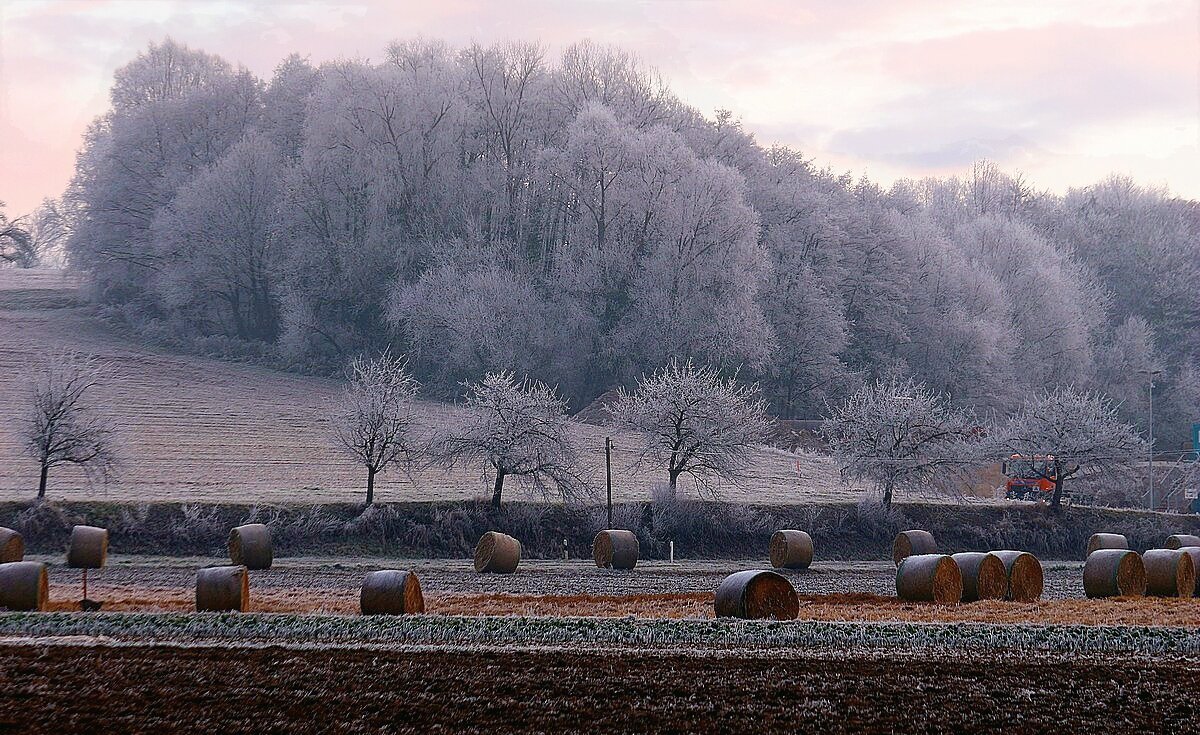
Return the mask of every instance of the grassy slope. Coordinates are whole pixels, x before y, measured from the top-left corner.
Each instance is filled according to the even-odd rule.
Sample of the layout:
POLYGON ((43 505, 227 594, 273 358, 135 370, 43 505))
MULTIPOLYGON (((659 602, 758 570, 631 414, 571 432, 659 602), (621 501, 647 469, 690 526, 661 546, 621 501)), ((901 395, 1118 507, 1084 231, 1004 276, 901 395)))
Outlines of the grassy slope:
MULTIPOLYGON (((116 375, 98 394, 106 409, 118 417, 126 462, 118 479, 108 488, 88 488, 81 475, 65 467, 51 479, 50 499, 77 500, 279 503, 353 502, 361 498, 362 475, 329 444, 324 406, 340 390, 337 382, 154 349, 118 334, 90 316, 75 302, 75 285, 59 271, 0 269, 0 500, 26 499, 36 490, 36 467, 21 454, 15 423, 24 399, 20 371, 55 349, 74 349, 98 354, 113 364, 116 375)), ((803 457, 798 469, 797 456, 764 447, 754 465, 755 480, 745 490, 729 489, 724 498, 769 503, 830 502, 850 498, 827 457, 803 457)), ((636 436, 580 423, 573 428, 596 488, 603 487, 603 447, 605 434, 614 436, 614 495, 617 500, 647 499, 659 475, 632 466, 636 436)), ((376 491, 381 501, 462 500, 485 496, 491 487, 481 468, 445 472, 439 469, 418 470, 411 478, 397 472, 384 476, 376 491)), ((420 409, 425 428, 444 427, 458 421, 462 410, 443 403, 423 402, 420 409)), ((511 481, 510 497, 522 497, 518 483, 511 481)))

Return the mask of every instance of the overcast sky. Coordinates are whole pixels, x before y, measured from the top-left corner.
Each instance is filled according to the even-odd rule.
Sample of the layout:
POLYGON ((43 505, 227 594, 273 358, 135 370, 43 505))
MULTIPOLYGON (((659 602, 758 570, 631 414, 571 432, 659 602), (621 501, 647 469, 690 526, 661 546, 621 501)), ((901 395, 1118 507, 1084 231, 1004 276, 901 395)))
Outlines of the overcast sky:
POLYGON ((879 180, 960 173, 982 157, 1023 173, 1034 185, 1061 191, 1117 172, 1200 199, 1200 2, 1146 0, 1017 0, 988 2, 909 0, 834 0, 642 1, 436 0, 432 2, 308 2, 0 0, 0 195, 10 214, 19 214, 66 187, 85 125, 105 110, 112 73, 147 45, 168 36, 244 65, 265 79, 290 51, 308 55, 314 63, 342 57, 381 59, 389 40, 420 35, 444 38, 454 44, 510 38, 540 40, 553 52, 582 37, 624 46, 660 70, 683 99, 710 115, 717 108, 731 109, 763 143, 779 142, 798 147, 818 164, 879 180))

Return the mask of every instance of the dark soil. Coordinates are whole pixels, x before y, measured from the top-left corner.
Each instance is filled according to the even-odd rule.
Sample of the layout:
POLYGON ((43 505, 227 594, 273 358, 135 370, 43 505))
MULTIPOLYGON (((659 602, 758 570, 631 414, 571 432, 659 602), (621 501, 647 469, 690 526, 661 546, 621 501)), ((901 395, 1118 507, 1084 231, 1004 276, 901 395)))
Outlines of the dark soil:
POLYGON ((1011 732, 1189 732, 1200 714, 1200 681, 1189 662, 1128 660, 1012 659, 925 657, 852 657, 840 660, 793 654, 774 655, 727 652, 711 655, 510 650, 367 650, 148 646, 0 645, 0 733, 125 732, 254 732, 748 732, 1011 732))

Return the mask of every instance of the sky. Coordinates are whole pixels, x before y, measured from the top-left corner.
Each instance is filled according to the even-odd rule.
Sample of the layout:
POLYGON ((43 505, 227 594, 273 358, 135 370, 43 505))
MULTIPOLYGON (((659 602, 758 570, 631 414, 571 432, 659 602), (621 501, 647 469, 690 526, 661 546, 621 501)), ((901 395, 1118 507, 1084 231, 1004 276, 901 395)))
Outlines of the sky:
POLYGON ((997 0, 992 2, 909 0, 438 0, 431 2, 156 0, 0 0, 0 198, 11 216, 31 210, 42 198, 59 196, 69 181, 83 132, 92 119, 106 112, 112 73, 151 43, 168 37, 226 58, 266 78, 287 54, 298 51, 316 63, 341 58, 381 60, 389 40, 419 36, 442 38, 455 45, 511 39, 540 40, 552 55, 580 38, 620 45, 660 71, 680 98, 707 114, 727 108, 762 142, 795 146, 817 165, 890 184, 898 178, 962 174, 983 157, 1025 177, 1035 187, 1061 192, 1117 173, 1200 200, 1200 0, 997 0))

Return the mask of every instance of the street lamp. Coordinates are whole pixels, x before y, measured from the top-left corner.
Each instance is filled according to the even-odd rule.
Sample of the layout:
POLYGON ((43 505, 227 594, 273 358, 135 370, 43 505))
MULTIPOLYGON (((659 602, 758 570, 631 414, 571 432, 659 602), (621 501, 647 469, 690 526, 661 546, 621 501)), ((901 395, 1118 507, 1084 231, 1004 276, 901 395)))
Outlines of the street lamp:
POLYGON ((1149 446, 1148 469, 1149 495, 1149 510, 1154 511, 1154 491, 1153 458, 1154 451, 1153 400, 1154 377, 1162 373, 1162 369, 1138 369, 1137 373, 1149 376, 1149 446))

